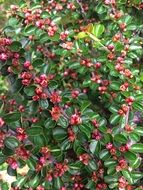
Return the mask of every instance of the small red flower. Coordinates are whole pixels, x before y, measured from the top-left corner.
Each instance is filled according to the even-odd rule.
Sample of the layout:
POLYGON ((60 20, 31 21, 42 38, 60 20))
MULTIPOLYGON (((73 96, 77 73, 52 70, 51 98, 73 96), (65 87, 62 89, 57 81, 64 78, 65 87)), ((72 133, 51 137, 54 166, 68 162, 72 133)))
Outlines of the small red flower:
POLYGON ((30 151, 26 150, 24 146, 21 146, 17 148, 15 152, 17 155, 17 157, 18 155, 21 159, 26 160, 30 157, 30 151))
POLYGON ((76 138, 76 134, 74 133, 72 129, 68 129, 68 138, 70 142, 74 142, 76 138))
POLYGON ((18 168, 18 164, 16 160, 14 158, 10 157, 9 157, 6 162, 10 165, 13 170, 14 168, 14 170, 18 168))
POLYGON ((73 125, 78 125, 82 123, 82 120, 79 113, 76 113, 72 115, 70 119, 70 124, 73 125))
POLYGON ((50 101, 55 104, 56 103, 60 103, 61 101, 61 97, 58 92, 54 91, 55 92, 52 92, 50 97, 50 101))
POLYGON ((58 121, 58 119, 59 119, 61 115, 61 111, 60 107, 56 106, 55 106, 51 108, 53 109, 51 111, 50 109, 51 116, 52 114, 52 119, 56 121, 58 121))
POLYGON ((85 165, 88 165, 90 158, 90 156, 86 153, 83 154, 79 156, 79 160, 85 165))

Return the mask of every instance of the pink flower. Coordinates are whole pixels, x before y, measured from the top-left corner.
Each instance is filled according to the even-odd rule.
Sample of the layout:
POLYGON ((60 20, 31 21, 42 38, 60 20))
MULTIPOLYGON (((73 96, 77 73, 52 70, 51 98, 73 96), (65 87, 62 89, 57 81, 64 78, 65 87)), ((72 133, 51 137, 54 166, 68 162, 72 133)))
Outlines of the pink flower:
POLYGON ((0 117, 0 127, 3 127, 4 123, 5 124, 4 120, 0 117))
POLYGON ((82 123, 82 122, 81 118, 79 114, 76 113, 72 115, 70 119, 70 124, 73 125, 78 125, 82 123))
POLYGON ((50 101, 55 104, 56 103, 60 103, 61 101, 61 97, 58 92, 52 92, 50 97, 50 101))
POLYGON ((58 121, 58 119, 59 119, 61 115, 61 111, 60 107, 56 106, 54 106, 50 112, 52 116, 52 119, 56 121, 58 121))

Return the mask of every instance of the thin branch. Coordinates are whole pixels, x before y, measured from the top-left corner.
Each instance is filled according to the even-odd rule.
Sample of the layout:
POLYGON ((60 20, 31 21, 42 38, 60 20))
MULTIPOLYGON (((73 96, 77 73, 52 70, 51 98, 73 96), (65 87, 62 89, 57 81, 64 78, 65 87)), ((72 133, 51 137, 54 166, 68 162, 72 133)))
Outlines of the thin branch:
POLYGON ((125 117, 125 125, 129 124, 128 123, 129 117, 130 107, 128 105, 128 110, 125 117))
POLYGON ((80 6, 81 12, 84 18, 85 18, 86 13, 85 12, 82 6, 82 2, 81 4, 80 0, 76 0, 77 4, 80 6))

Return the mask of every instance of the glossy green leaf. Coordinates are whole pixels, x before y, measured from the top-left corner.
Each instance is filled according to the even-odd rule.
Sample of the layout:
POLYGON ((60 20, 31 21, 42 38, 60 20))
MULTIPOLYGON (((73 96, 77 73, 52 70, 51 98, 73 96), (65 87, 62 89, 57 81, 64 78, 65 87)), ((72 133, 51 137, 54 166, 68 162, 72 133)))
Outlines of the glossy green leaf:
POLYGON ((24 91, 27 96, 31 96, 35 95, 35 88, 37 87, 33 86, 28 86, 30 87, 26 87, 25 86, 24 91))
POLYGON ((4 144, 6 144, 4 145, 10 149, 14 149, 18 147, 20 143, 19 142, 15 137, 9 137, 5 138, 4 144))
POLYGON ((92 32, 97 38, 101 36, 105 30, 105 29, 104 25, 100 24, 95 24, 93 28, 92 32))
POLYGON ((107 151, 109 150, 103 149, 99 154, 100 159, 105 160, 109 158, 110 157, 110 153, 107 151))
POLYGON ((29 25, 25 28, 24 33, 26 36, 33 35, 35 33, 36 27, 32 25, 29 25))
POLYGON ((135 143, 137 144, 133 144, 130 148, 131 151, 139 153, 143 153, 143 144, 141 143, 135 143))
POLYGON ((16 170, 13 169, 9 166, 8 165, 7 171, 8 175, 12 176, 16 176, 17 174, 16 170))
POLYGON ((117 124, 118 123, 119 123, 121 116, 118 114, 112 114, 110 118, 110 123, 113 125, 117 124))
POLYGON ((114 136, 114 141, 121 143, 127 143, 127 139, 124 135, 120 134, 118 134, 114 136))
POLYGON ((41 67, 44 62, 43 59, 37 58, 38 59, 34 59, 32 63, 33 67, 41 67))
POLYGON ((47 109, 49 107, 49 103, 48 100, 40 100, 39 102, 39 106, 43 109, 47 109))
POLYGON ((67 128, 69 124, 69 123, 68 119, 62 116, 61 116, 58 121, 57 124, 62 127, 65 128, 67 128))
POLYGON ((76 36, 76 39, 80 39, 84 38, 88 36, 85 32, 81 32, 77 34, 79 35, 76 36))
POLYGON ((120 82, 116 81, 112 81, 110 85, 110 88, 116 91, 118 91, 119 90, 121 85, 120 82))
POLYGON ((133 183, 132 173, 131 173, 127 170, 123 170, 122 173, 124 177, 125 177, 130 184, 134 184, 133 183))
POLYGON ((112 167, 117 165, 117 161, 112 159, 109 159, 105 161, 104 164, 106 167, 112 167))
POLYGON ((55 190, 59 190, 62 186, 62 182, 61 178, 58 177, 54 179, 54 188, 55 190))
POLYGON ((40 178, 37 174, 35 177, 28 182, 30 187, 35 188, 37 187, 40 182, 40 178))
POLYGON ((92 154, 97 154, 100 150, 100 142, 95 140, 92 140, 90 144, 89 148, 92 154))
POLYGON ((32 136, 41 135, 39 134, 43 133, 43 129, 44 128, 40 127, 36 126, 38 127, 31 127, 26 129, 26 131, 27 135, 32 136))
POLYGON ((66 130, 60 127, 55 127, 57 128, 53 129, 53 135, 54 139, 60 141, 58 140, 62 140, 66 138, 67 137, 67 133, 66 130))
POLYGON ((4 119, 6 123, 11 123, 17 121, 21 118, 21 114, 18 112, 14 112, 12 113, 11 113, 4 115, 3 119, 4 119))
POLYGON ((19 52, 22 47, 21 43, 17 41, 13 41, 11 45, 10 46, 11 51, 15 52, 19 52))
POLYGON ((143 136, 143 127, 137 127, 139 126, 135 127, 134 132, 141 136, 143 136))

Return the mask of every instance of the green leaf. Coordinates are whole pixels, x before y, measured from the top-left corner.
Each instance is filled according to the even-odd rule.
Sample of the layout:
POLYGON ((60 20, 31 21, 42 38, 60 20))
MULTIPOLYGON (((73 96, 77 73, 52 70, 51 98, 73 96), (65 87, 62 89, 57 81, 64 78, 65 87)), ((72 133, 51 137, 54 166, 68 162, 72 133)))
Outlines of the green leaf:
POLYGON ((115 113, 117 113, 118 109, 114 106, 110 106, 109 108, 110 112, 115 113))
POLYGON ((116 167, 114 165, 113 167, 109 167, 107 170, 107 174, 110 175, 114 175, 116 172, 116 167))
POLYGON ((85 187, 86 188, 91 190, 94 189, 95 185, 94 182, 95 181, 89 180, 85 187))
POLYGON ((143 111, 143 108, 142 103, 140 103, 134 102, 132 105, 135 110, 139 111, 143 111))
POLYGON ((27 135, 32 136, 41 135, 39 134, 43 133, 43 129, 44 128, 40 127, 36 126, 38 127, 31 127, 26 129, 26 131, 27 135))
POLYGON ((53 156, 57 158, 57 157, 61 156, 62 152, 60 148, 61 147, 56 146, 52 146, 54 147, 51 147, 51 151, 53 156))
POLYGON ((41 34, 39 38, 41 39, 39 39, 41 44, 46 43, 48 40, 49 42, 49 35, 48 37, 47 33, 43 33, 45 34, 41 34))
POLYGON ((18 22, 18 19, 14 17, 10 18, 8 21, 8 25, 12 26, 16 26, 18 22))
POLYGON ((68 119, 62 116, 61 116, 58 121, 57 124, 62 127, 65 128, 67 128, 69 124, 69 123, 68 119))
POLYGON ((127 180, 130 184, 133 184, 133 180, 132 175, 128 170, 123 170, 122 173, 123 175, 127 180))
POLYGON ((135 100, 138 101, 143 101, 143 94, 138 94, 135 96, 135 100))
POLYGON ((69 165, 69 172, 73 175, 78 174, 80 171, 81 166, 82 166, 81 162, 77 161, 72 163, 69 165))
POLYGON ((19 52, 22 47, 21 43, 17 41, 13 41, 11 45, 10 46, 10 50, 14 52, 19 52))
POLYGON ((47 109, 49 107, 49 103, 48 100, 40 100, 39 102, 39 106, 43 109, 47 109))
POLYGON ((143 173, 138 171, 133 171, 132 173, 132 177, 134 180, 138 180, 143 178, 143 173))
POLYGON ((59 88, 58 87, 58 83, 57 82, 52 80, 53 81, 49 81, 48 87, 52 90, 59 88))
POLYGON ((70 149, 71 145, 70 141, 67 139, 65 140, 60 144, 62 145, 60 145, 62 150, 66 150, 70 149))
POLYGON ((41 134, 37 135, 33 137, 34 139, 33 140, 35 145, 37 145, 41 147, 42 147, 46 146, 47 142, 46 143, 46 139, 44 135, 39 135, 41 134))
POLYGON ((42 66, 44 62, 43 59, 37 58, 38 59, 34 59, 32 63, 33 67, 41 67, 42 66))
POLYGON ((109 150, 103 149, 99 154, 100 159, 105 160, 109 158, 110 157, 110 153, 107 151, 109 150))
POLYGON ((80 125, 79 129, 80 127, 80 129, 87 137, 88 138, 90 139, 91 135, 91 130, 89 126, 87 125, 80 125))
POLYGON ((21 187, 25 184, 27 180, 27 175, 26 177, 22 176, 23 177, 19 177, 16 182, 17 187, 21 187))
POLYGON ((4 142, 5 146, 9 148, 10 149, 14 149, 18 147, 19 145, 19 141, 14 137, 6 137, 4 142))
POLYGON ((90 160, 88 164, 88 168, 92 171, 96 171, 98 167, 95 161, 94 160, 90 160))
POLYGON ((120 134, 116 134, 114 137, 114 141, 115 141, 119 143, 127 143, 127 139, 124 135, 120 134))
POLYGON ((18 112, 15 112, 7 114, 2 118, 4 119, 6 123, 9 123, 17 121, 21 118, 21 114, 18 112))
POLYGON ((1 165, 6 161, 7 157, 1 153, 0 154, 0 165, 1 165))
POLYGON ((116 91, 119 91, 120 87, 121 83, 120 85, 120 82, 114 81, 112 81, 110 85, 110 88, 116 91))
POLYGON ((140 141, 140 136, 136 133, 135 132, 131 132, 129 135, 129 136, 131 140, 136 142, 140 141))
POLYGON ((99 153, 100 149, 100 142, 95 140, 92 140, 89 146, 89 148, 92 154, 96 154, 99 153))
POLYGON ((137 156, 135 160, 131 160, 130 163, 131 167, 135 169, 138 168, 139 168, 140 164, 141 166, 141 161, 142 161, 140 157, 137 156))
POLYGON ((120 183, 113 183, 109 185, 109 188, 114 189, 119 186, 117 185, 120 183))
POLYGON ((108 159, 108 160, 104 162, 104 165, 107 167, 113 167, 117 165, 117 161, 112 159, 108 159))
POLYGON ((7 182, 3 182, 5 183, 2 183, 1 188, 1 190, 9 190, 9 186, 7 182))
POLYGON ((31 25, 27 26, 24 30, 24 35, 29 36, 30 35, 34 35, 35 34, 36 26, 31 25))
POLYGON ((9 166, 8 165, 7 171, 8 175, 12 176, 16 176, 17 174, 16 170, 13 169, 9 166))
POLYGON ((104 5, 103 3, 98 3, 96 7, 95 5, 95 11, 99 14, 101 15, 102 14, 106 12, 107 10, 107 9, 104 5))
POLYGON ((124 155, 127 160, 132 161, 136 160, 137 157, 136 154, 132 153, 134 152, 129 151, 127 152, 125 152, 124 155))
POLYGON ((57 123, 50 118, 49 118, 45 121, 44 126, 45 124, 45 128, 50 129, 50 128, 54 128, 56 124, 57 123))
POLYGON ((143 136, 143 127, 140 127, 136 126, 136 129, 135 127, 134 132, 141 136, 143 136))
POLYGON ((31 159, 26 160, 26 163, 31 170, 35 170, 36 164, 36 160, 32 159, 34 158, 29 158, 31 159))
POLYGON ((86 109, 87 108, 91 105, 91 102, 87 101, 83 101, 83 103, 81 105, 81 112, 83 113, 86 109))
POLYGON ((104 176, 104 179, 106 183, 111 183, 119 181, 118 180, 117 176, 104 176))
POLYGON ((118 114, 112 114, 110 118, 110 123, 113 125, 117 124, 118 123, 119 123, 121 116, 118 114))
POLYGON ((95 24, 93 28, 92 32, 98 39, 100 37, 105 30, 105 29, 104 25, 100 24, 95 24))
POLYGON ((87 32, 82 32, 78 33, 78 35, 76 37, 76 39, 80 39, 84 38, 88 36, 86 33, 87 32))
POLYGON ((11 149, 6 146, 5 146, 2 151, 2 154, 6 156, 10 156, 14 155, 14 149, 16 148, 12 149, 11 149))
POLYGON ((65 129, 58 127, 54 129, 53 130, 53 135, 54 139, 60 141, 58 140, 62 140, 66 138, 67 137, 67 133, 65 129))
POLYGON ((49 18, 50 15, 49 12, 45 11, 43 11, 40 16, 42 17, 40 18, 46 19, 44 18, 49 18))
POLYGON ((9 113, 4 116, 3 118, 6 123, 11 123, 19 120, 21 116, 22 115, 18 112, 12 112, 14 113, 9 113))
POLYGON ((129 50, 133 51, 134 50, 142 49, 142 46, 141 46, 134 44, 129 46, 129 50))
POLYGON ((33 96, 35 93, 35 88, 37 87, 33 86, 29 86, 24 88, 24 93, 28 96, 33 96))
POLYGON ((130 148, 131 151, 138 153, 143 153, 143 144, 141 143, 135 143, 137 144, 133 144, 130 148))
POLYGON ((62 182, 61 178, 57 177, 54 179, 54 188, 55 190, 59 190, 62 186, 62 182))
POLYGON ((35 188, 39 185, 40 181, 40 179, 38 175, 37 175, 32 179, 30 179, 29 184, 30 187, 35 188))

